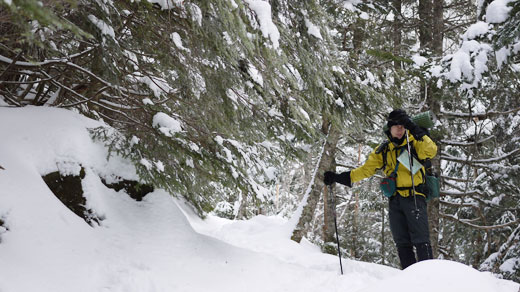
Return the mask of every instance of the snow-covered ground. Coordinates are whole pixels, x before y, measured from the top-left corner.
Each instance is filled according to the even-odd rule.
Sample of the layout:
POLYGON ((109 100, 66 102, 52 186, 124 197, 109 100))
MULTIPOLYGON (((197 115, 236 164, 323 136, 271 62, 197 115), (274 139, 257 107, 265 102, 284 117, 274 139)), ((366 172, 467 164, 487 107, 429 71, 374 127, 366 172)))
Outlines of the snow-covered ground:
POLYGON ((458 263, 435 260, 418 263, 403 271, 379 265, 343 259, 344 275, 340 275, 338 257, 323 254, 309 242, 295 243, 289 239, 291 222, 283 218, 259 216, 247 221, 231 221, 213 217, 203 220, 197 217, 182 200, 174 198, 162 190, 156 190, 140 202, 134 201, 122 191, 117 192, 102 185, 100 177, 110 180, 115 175, 131 179, 136 179, 135 170, 128 162, 118 158, 106 160, 107 152, 103 146, 91 141, 87 129, 101 124, 69 111, 50 108, 27 107, 22 109, 0 108, 0 165, 5 169, 0 169, 0 218, 5 224, 0 229, 0 292, 63 292, 212 291, 338 291, 381 292, 430 291, 519 292, 519 284, 498 279, 489 273, 483 273, 458 263), (86 175, 82 182, 88 208, 104 219, 99 226, 91 227, 61 203, 42 180, 42 175, 57 171, 69 174, 79 174, 80 165, 86 169, 86 175))

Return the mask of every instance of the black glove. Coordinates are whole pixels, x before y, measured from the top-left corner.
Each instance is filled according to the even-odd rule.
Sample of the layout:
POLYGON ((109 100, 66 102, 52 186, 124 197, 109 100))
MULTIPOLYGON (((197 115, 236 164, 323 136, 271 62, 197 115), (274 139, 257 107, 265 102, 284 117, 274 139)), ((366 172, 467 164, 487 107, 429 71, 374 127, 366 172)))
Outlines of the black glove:
POLYGON ((411 130, 415 128, 416 126, 416 125, 407 114, 399 119, 399 124, 403 125, 406 129, 411 130))
POLYGON ((350 171, 344 172, 340 174, 337 174, 333 172, 328 171, 324 173, 324 182, 326 185, 330 185, 336 182, 345 185, 352 188, 350 176, 350 171))
POLYGON ((421 127, 415 124, 407 114, 400 119, 399 123, 403 125, 405 128, 409 130, 411 134, 415 137, 416 140, 421 140, 423 136, 427 134, 425 130, 421 127))
POLYGON ((325 185, 331 185, 336 182, 335 178, 337 177, 336 173, 330 171, 326 171, 324 174, 324 180, 323 180, 325 185))

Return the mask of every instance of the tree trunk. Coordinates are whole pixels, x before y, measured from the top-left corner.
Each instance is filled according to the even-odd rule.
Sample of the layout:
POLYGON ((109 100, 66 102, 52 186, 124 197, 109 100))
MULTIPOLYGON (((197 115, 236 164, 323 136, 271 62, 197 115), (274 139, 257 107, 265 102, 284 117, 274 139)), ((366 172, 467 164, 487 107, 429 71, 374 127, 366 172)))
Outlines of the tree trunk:
POLYGON ((335 242, 335 227, 334 223, 335 209, 336 205, 335 202, 334 193, 328 192, 327 188, 325 188, 324 195, 324 215, 323 236, 323 240, 325 244, 335 242))
MULTIPOLYGON (((402 0, 393 0, 392 3, 394 10, 394 21, 392 27, 393 52, 394 56, 400 56, 401 54, 402 37, 401 34, 402 23, 401 16, 402 4, 402 0)), ((395 70, 401 70, 401 61, 395 60, 394 65, 395 70)))
POLYGON ((355 191, 355 197, 354 214, 352 222, 352 233, 351 237, 352 241, 352 250, 351 255, 354 259, 358 257, 357 249, 358 251, 359 246, 358 242, 359 234, 359 226, 358 222, 359 214, 359 192, 355 191))
MULTIPOLYGON (((431 54, 432 50, 433 37, 432 35, 433 31, 432 16, 432 0, 419 0, 418 15, 419 13, 419 31, 420 51, 421 55, 427 57, 431 54)), ((423 99, 430 100, 432 95, 431 90, 433 88, 426 83, 421 83, 421 87, 419 100, 423 99)))
MULTIPOLYGON (((420 9, 419 14, 421 17, 421 35, 420 39, 422 52, 428 55, 432 55, 436 57, 441 56, 443 51, 443 27, 444 23, 443 19, 443 0, 420 0, 420 9)), ((434 258, 437 258, 439 254, 439 226, 440 222, 439 217, 439 200, 436 199, 429 202, 428 207, 428 216, 429 220, 430 236, 434 258)), ((435 81, 433 80, 422 85, 421 90, 422 97, 426 98, 429 109, 437 116, 440 112, 440 92, 435 85, 435 81)), ((437 156, 432 161, 432 165, 435 172, 440 172, 440 160, 442 149, 439 144, 437 156)), ((433 140, 438 140, 434 136, 433 140)))
MULTIPOLYGON (((329 243, 334 243, 336 239, 335 236, 335 227, 334 218, 336 215, 336 198, 332 197, 336 194, 334 193, 325 192, 326 196, 324 196, 324 218, 323 235, 323 239, 325 243, 325 247, 329 243)), ((336 149, 339 138, 339 131, 332 125, 330 129, 329 138, 327 143, 325 147, 325 162, 324 164, 325 170, 336 170, 336 162, 335 157, 336 149)))
POLYGON ((384 265, 385 265, 385 251, 386 247, 385 228, 385 212, 386 204, 383 204, 381 207, 381 222, 382 220, 381 229, 381 264, 384 265))
POLYGON ((443 51, 444 25, 444 19, 443 15, 444 9, 444 0, 433 0, 433 18, 432 22, 433 26, 432 45, 432 50, 433 54, 437 57, 442 56, 443 51))
MULTIPOLYGON (((323 173, 328 170, 335 170, 335 159, 334 159, 337 143, 339 139, 339 132, 332 124, 329 130, 329 124, 328 120, 324 118, 322 128, 322 132, 327 135, 328 133, 328 138, 325 143, 323 152, 316 171, 316 175, 312 177, 313 181, 311 183, 309 193, 306 204, 303 209, 301 216, 291 238, 293 240, 299 243, 308 230, 314 216, 320 196, 324 187, 323 180, 323 173)), ((333 212, 336 208, 335 204, 327 203, 327 208, 325 209, 324 238, 331 242, 335 242, 334 231, 335 233, 333 212)), ((330 202, 329 198, 324 198, 324 201, 330 202)))

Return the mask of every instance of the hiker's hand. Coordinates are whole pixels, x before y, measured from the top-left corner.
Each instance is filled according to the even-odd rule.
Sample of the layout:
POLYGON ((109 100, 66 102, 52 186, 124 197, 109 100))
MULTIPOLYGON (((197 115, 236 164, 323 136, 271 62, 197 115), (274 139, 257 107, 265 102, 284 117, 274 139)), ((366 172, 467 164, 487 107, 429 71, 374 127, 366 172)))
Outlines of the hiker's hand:
POLYGON ((406 129, 411 130, 415 128, 416 126, 416 125, 407 114, 403 114, 399 119, 399 124, 403 125, 406 129))
POLYGON ((348 187, 352 187, 350 175, 350 171, 345 172, 338 174, 328 171, 324 173, 324 182, 326 185, 330 185, 337 182, 338 183, 348 186, 348 187))
POLYGON ((335 181, 338 183, 345 185, 349 187, 353 187, 352 186, 350 175, 351 172, 349 171, 341 173, 337 175, 336 174, 335 181))
POLYGON ((325 185, 331 185, 336 182, 336 173, 330 171, 326 171, 324 174, 324 180, 323 180, 325 185))
POLYGON ((423 136, 427 135, 426 134, 426 131, 422 128, 416 124, 411 120, 409 116, 405 115, 407 116, 401 120, 402 125, 407 129, 408 129, 410 133, 414 136, 416 140, 421 140, 423 136))

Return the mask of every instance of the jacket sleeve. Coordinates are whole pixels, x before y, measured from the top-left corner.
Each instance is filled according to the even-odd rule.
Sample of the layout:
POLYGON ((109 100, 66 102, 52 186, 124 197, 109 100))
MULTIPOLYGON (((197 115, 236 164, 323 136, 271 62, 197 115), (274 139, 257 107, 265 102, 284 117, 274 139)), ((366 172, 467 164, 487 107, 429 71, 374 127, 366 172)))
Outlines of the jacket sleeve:
POLYGON ((383 162, 382 153, 376 153, 376 147, 370 154, 368 158, 365 163, 361 166, 351 171, 351 182, 353 183, 369 177, 375 174, 377 170, 383 167, 383 162))
POLYGON ((416 140, 414 146, 416 150, 418 157, 420 160, 431 159, 437 154, 437 145, 432 141, 430 137, 426 136, 423 136, 421 140, 416 140))

